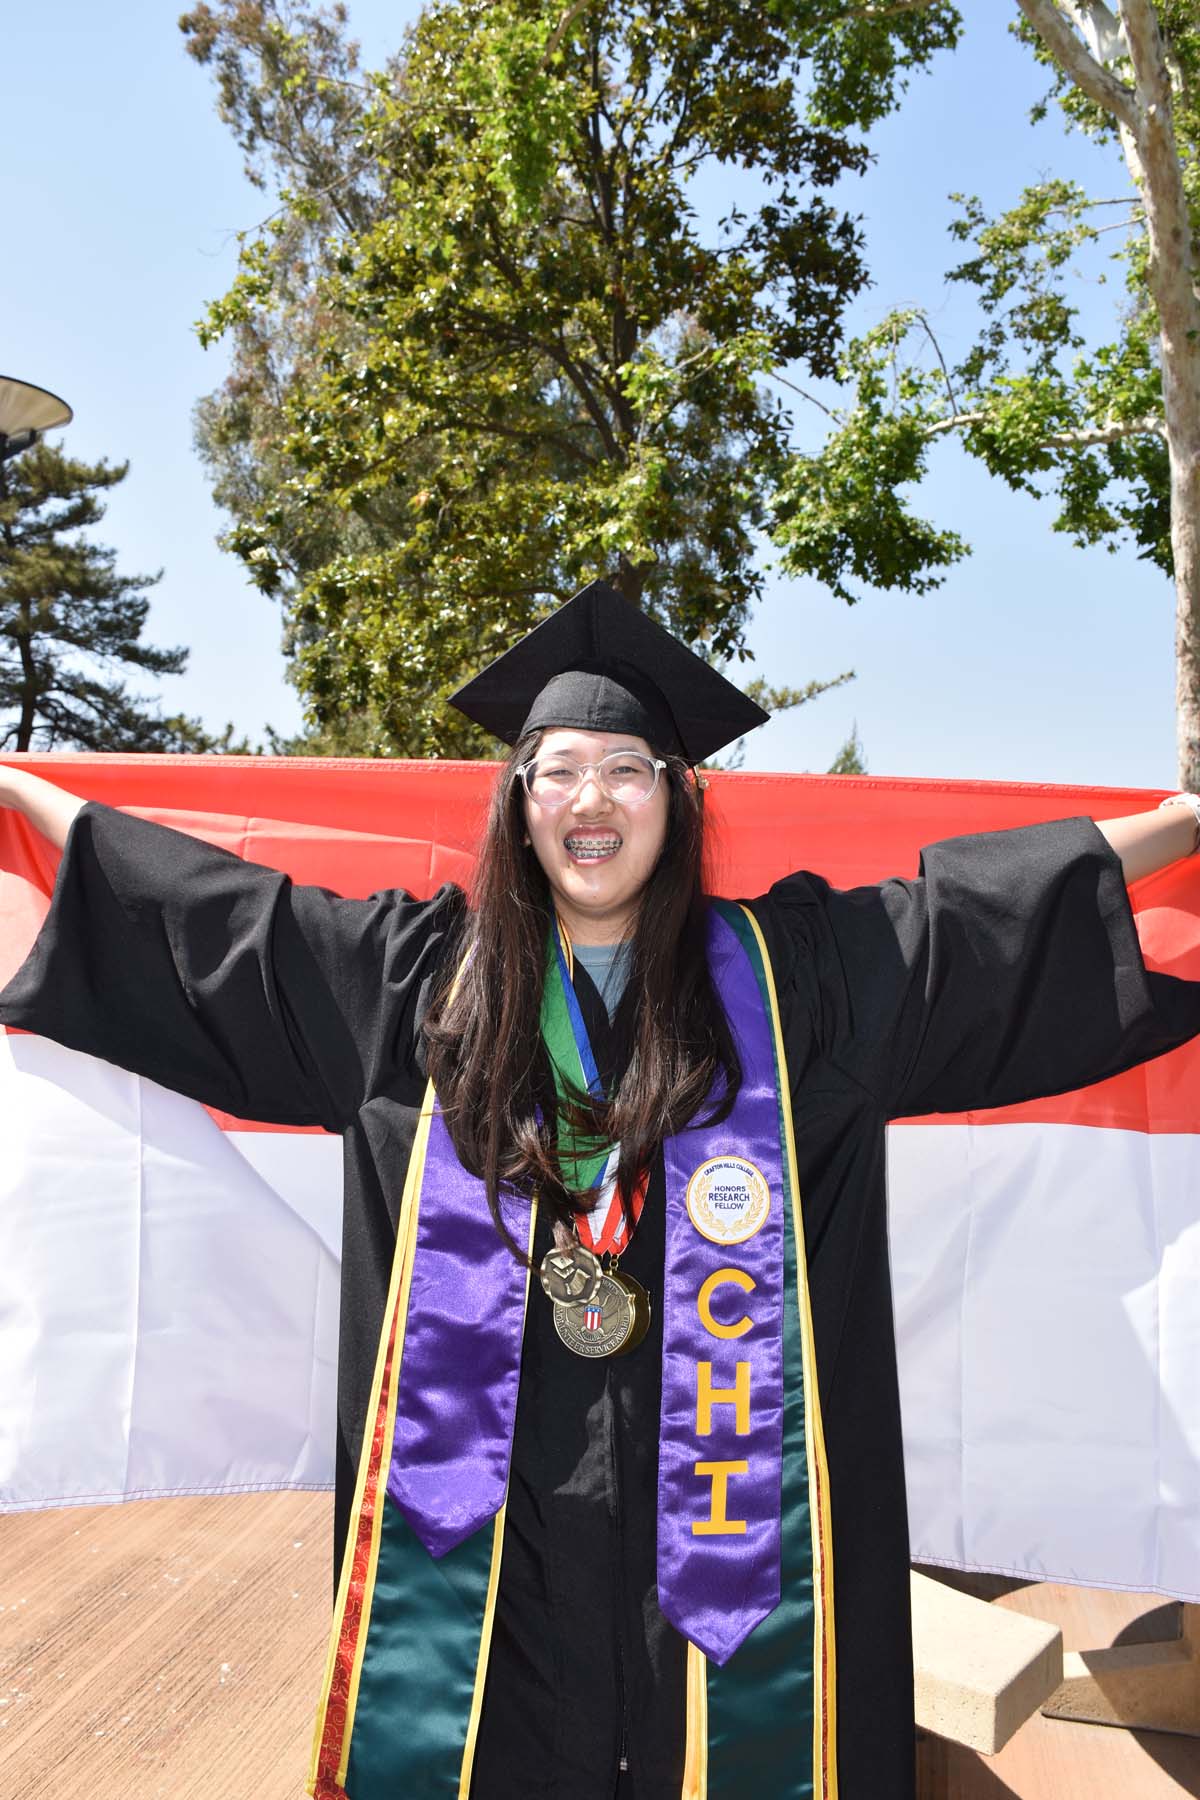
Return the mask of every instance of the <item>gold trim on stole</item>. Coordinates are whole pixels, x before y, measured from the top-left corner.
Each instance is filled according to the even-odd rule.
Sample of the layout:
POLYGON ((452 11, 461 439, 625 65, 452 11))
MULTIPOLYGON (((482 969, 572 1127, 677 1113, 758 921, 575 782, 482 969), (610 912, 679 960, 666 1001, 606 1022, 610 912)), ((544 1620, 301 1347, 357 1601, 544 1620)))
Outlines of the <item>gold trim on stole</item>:
POLYGON ((417 1213, 435 1101, 433 1083, 427 1083, 403 1190, 397 1241, 364 1434, 336 1605, 324 1680, 316 1720, 308 1791, 315 1785, 328 1704, 353 1569, 353 1543, 350 1535, 361 1513, 370 1459, 366 1453, 366 1434, 377 1420, 391 1334, 390 1322, 398 1316, 397 1333, 388 1399, 384 1443, 384 1462, 380 1470, 360 1624, 349 1686, 347 1711, 336 1781, 344 1787, 378 1563, 387 1467, 394 1430, 398 1387, 416 1238, 417 1213))
POLYGON ((743 906, 761 954, 767 979, 778 1072, 782 1090, 782 1113, 792 1199, 793 1230, 796 1245, 798 1301, 801 1325, 802 1359, 807 1421, 806 1435, 811 1523, 813 1534, 814 1574, 814 1789, 818 1800, 837 1800, 836 1640, 834 1622, 832 1527, 830 1515, 828 1469, 825 1449, 808 1286, 806 1245, 802 1215, 788 1072, 773 970, 761 928, 749 909, 743 906))
POLYGON ((686 1678, 687 1718, 685 1760, 682 1800, 707 1800, 708 1791, 707 1770, 708 1729, 707 1718, 707 1657, 688 1640, 686 1678))

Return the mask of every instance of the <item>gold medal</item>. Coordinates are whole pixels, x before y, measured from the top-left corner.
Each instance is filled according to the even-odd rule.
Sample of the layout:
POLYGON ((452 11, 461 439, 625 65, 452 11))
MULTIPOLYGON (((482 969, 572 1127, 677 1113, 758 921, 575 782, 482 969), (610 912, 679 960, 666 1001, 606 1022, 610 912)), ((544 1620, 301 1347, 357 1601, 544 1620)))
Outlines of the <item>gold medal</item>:
POLYGON ((570 1234, 556 1228, 554 1246, 543 1259, 538 1273, 543 1290, 554 1303, 566 1306, 586 1305, 595 1299, 602 1277, 602 1266, 599 1257, 570 1234))
POLYGON ((552 1308, 555 1328, 563 1344, 575 1354, 587 1358, 600 1358, 627 1354, 641 1342, 650 1323, 651 1309, 649 1296, 641 1285, 614 1266, 602 1274, 596 1295, 586 1304, 556 1302, 552 1308))

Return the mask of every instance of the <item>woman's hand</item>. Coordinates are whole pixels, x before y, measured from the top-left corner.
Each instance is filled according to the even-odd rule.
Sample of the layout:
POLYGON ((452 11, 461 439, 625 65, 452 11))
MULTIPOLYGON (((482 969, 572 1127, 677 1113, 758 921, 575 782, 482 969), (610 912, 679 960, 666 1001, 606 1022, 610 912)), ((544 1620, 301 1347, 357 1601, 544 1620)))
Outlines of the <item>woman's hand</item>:
POLYGON ((1126 885, 1147 876, 1196 850, 1200 827, 1190 805, 1179 803, 1127 817, 1096 822, 1098 828, 1121 859, 1126 885))
POLYGON ((71 823, 85 802, 83 798, 65 791, 54 784, 25 770, 0 763, 0 804, 18 810, 53 844, 60 849, 64 846, 71 823))

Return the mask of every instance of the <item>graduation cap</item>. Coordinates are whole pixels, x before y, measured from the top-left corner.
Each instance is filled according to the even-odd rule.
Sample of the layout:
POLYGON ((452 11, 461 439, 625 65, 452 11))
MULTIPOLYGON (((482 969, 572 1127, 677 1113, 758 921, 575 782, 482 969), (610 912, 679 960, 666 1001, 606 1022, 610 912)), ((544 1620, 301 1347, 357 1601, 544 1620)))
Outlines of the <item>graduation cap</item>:
POLYGON ((527 731, 556 727, 605 732, 625 732, 643 738, 655 748, 680 754, 693 766, 766 721, 771 716, 711 666, 602 580, 589 584, 450 697, 452 705, 507 744, 514 745, 527 731))

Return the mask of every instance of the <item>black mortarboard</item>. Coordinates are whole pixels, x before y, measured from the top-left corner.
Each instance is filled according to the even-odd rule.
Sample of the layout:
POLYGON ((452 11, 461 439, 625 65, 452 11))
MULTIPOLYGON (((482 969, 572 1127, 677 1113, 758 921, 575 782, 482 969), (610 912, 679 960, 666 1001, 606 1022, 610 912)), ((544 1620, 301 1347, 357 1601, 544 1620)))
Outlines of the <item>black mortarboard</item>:
POLYGON ((578 593, 450 697, 452 705, 507 744, 514 745, 527 730, 554 727, 630 733, 695 765, 767 720, 769 715, 710 665, 603 581, 595 581, 578 593))

